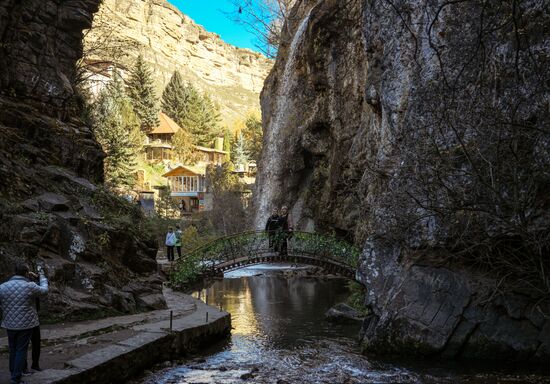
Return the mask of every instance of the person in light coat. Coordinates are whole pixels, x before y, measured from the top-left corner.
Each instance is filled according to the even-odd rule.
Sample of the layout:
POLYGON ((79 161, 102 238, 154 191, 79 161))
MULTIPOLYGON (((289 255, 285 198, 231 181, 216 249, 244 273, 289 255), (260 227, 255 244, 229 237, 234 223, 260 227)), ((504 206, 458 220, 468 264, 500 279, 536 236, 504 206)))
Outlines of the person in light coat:
POLYGON ((48 290, 48 281, 40 267, 38 268, 39 276, 39 285, 33 282, 28 279, 30 273, 27 265, 18 263, 15 267, 15 276, 6 282, 0 285, 0 305, 2 309, 3 317, 1 326, 7 330, 9 349, 9 367, 11 375, 11 384, 17 384, 21 383, 21 379, 24 368, 26 362, 28 346, 32 335, 33 329, 40 325, 35 303, 38 296, 47 294, 48 290))
POLYGON ((177 240, 176 234, 171 226, 170 228, 169 226, 166 236, 165 242, 167 253, 167 258, 170 262, 174 261, 174 248, 176 244, 177 240))

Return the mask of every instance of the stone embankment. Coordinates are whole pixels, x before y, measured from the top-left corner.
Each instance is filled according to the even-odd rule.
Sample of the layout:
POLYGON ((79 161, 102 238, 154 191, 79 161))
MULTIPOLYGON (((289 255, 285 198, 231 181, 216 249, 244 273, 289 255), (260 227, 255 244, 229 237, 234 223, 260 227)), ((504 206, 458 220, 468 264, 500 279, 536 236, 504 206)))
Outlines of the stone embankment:
MULTIPOLYGON (((140 373, 158 363, 177 359, 205 344, 217 341, 229 334, 231 326, 230 314, 189 296, 165 290, 165 294, 169 309, 134 315, 116 317, 90 322, 84 322, 69 324, 59 324, 43 327, 43 346, 41 364, 44 370, 25 378, 26 383, 56 383, 71 384, 122 382, 140 373), (172 311, 172 321, 169 320, 172 311)), ((9 383, 6 337, 0 340, 0 384, 9 383)))

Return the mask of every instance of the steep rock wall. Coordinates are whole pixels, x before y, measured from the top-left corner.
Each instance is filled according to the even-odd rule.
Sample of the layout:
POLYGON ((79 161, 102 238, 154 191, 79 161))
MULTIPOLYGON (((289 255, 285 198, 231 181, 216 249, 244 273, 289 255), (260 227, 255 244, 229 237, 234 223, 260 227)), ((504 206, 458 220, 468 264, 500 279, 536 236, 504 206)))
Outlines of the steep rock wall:
POLYGON ((247 49, 238 48, 226 43, 216 34, 207 31, 165 0, 104 0, 94 20, 93 28, 85 34, 85 51, 90 53, 86 59, 106 61, 114 61, 125 68, 130 68, 138 53, 142 53, 146 62, 152 66, 159 91, 159 96, 175 70, 179 70, 184 79, 212 95, 222 108, 224 119, 228 122, 249 110, 259 108, 259 94, 263 86, 264 80, 272 66, 272 61, 260 54, 247 49), (117 46, 121 47, 114 56, 111 51, 117 46))
POLYGON ((264 125, 264 151, 257 180, 256 225, 260 229, 272 205, 289 204, 298 228, 331 232, 365 246, 357 276, 368 288, 366 303, 373 313, 363 327, 365 350, 376 353, 416 353, 485 358, 548 361, 550 354, 550 329, 547 281, 539 273, 548 269, 548 237, 548 181, 549 157, 548 112, 549 16, 541 2, 488 1, 484 3, 468 0, 456 2, 413 0, 398 2, 379 0, 353 1, 302 1, 293 7, 276 63, 261 94, 264 125))
POLYGON ((82 29, 90 27, 93 13, 98 9, 99 0, 41 1, 10 1, 0 3, 0 180, 0 282, 12 276, 15 261, 26 261, 34 267, 41 262, 51 280, 51 294, 42 302, 43 318, 54 320, 90 318, 114 313, 131 312, 163 307, 165 303, 161 295, 162 283, 156 276, 156 244, 147 241, 134 226, 142 217, 139 210, 104 193, 99 186, 103 178, 103 155, 90 130, 78 117, 79 110, 72 86, 76 75, 75 64, 81 55, 82 29))

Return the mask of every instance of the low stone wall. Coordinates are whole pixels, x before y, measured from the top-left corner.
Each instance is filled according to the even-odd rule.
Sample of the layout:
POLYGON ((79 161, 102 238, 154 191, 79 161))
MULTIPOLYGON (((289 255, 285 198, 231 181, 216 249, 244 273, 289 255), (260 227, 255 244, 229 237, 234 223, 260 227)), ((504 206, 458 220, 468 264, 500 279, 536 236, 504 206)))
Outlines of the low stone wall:
POLYGON ((30 377, 26 382, 33 383, 81 384, 122 382, 138 374, 160 362, 174 359, 205 345, 212 343, 229 335, 231 327, 231 321, 230 314, 209 306, 204 306, 191 315, 173 321, 172 332, 168 320, 150 324, 145 324, 135 328, 139 333, 132 337, 79 357, 66 363, 67 368, 62 370, 49 369, 38 373, 30 377))

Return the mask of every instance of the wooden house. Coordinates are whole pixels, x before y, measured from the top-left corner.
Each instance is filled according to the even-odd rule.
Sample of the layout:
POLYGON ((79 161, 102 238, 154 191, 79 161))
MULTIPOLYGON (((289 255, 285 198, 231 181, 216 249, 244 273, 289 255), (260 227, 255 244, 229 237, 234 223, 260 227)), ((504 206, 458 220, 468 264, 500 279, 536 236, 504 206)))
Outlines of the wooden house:
POLYGON ((182 213, 190 213, 209 209, 209 198, 206 186, 206 166, 190 166, 184 165, 178 166, 162 176, 167 178, 171 193, 172 198, 176 201, 182 213))
POLYGON ((225 162, 225 157, 226 159, 227 152, 220 149, 214 148, 210 148, 199 146, 195 146, 195 150, 199 157, 199 162, 206 164, 221 165, 225 162))
POLYGON ((147 140, 145 146, 144 145, 146 159, 149 161, 156 161, 171 160, 173 159, 172 146, 172 136, 181 129, 177 123, 175 122, 168 116, 161 111, 159 114, 159 125, 152 130, 147 135, 147 140))

